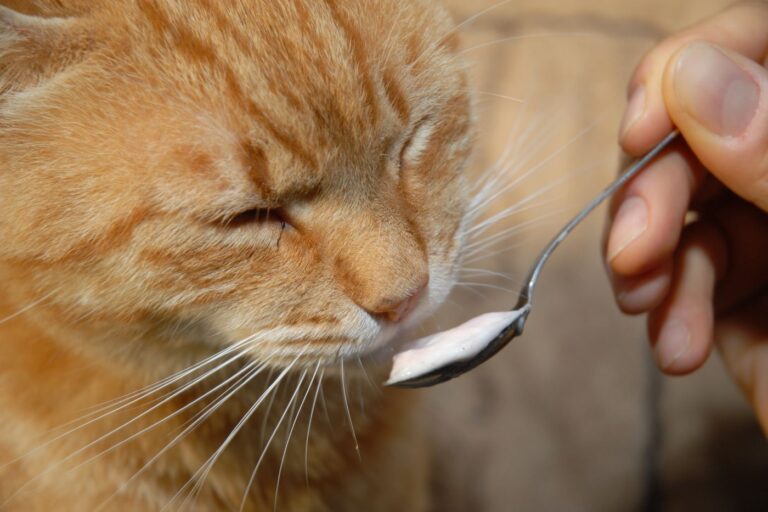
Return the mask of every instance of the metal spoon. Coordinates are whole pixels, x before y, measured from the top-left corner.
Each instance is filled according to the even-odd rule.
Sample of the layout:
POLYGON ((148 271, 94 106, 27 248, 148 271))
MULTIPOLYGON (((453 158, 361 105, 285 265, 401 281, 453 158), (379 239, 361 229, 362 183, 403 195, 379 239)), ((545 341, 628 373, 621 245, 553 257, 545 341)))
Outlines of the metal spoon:
POLYGON ((439 362, 436 368, 421 364, 407 368, 398 368, 397 355, 391 377, 386 385, 404 388, 418 388, 432 386, 455 378, 475 368, 495 355, 514 338, 522 334, 533 304, 534 292, 544 265, 549 259, 555 250, 580 222, 636 175, 677 138, 679 131, 674 131, 655 147, 631 166, 569 222, 557 235, 544 250, 536 261, 520 294, 520 299, 514 310, 510 313, 506 313, 509 323, 498 325, 498 314, 483 315, 491 319, 484 322, 481 316, 459 327, 416 342, 413 350, 430 351, 432 355, 438 355, 439 362), (464 347, 455 344, 456 336, 479 336, 483 338, 473 340, 464 347), (454 338, 449 352, 447 346, 441 346, 440 342, 450 337, 454 338), (431 368, 423 373, 419 373, 423 367, 431 368), (483 332, 485 324, 490 327, 483 332))

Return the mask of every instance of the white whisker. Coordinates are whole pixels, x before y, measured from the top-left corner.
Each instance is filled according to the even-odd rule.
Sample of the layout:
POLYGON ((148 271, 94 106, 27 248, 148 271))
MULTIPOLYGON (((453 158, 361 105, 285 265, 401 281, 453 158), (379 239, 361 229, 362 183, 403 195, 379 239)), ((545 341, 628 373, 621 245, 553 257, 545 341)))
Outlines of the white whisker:
POLYGON ((304 458, 306 483, 309 487, 309 445, 311 428, 315 410, 322 385, 322 382, 325 370, 323 369, 319 375, 318 382, 311 408, 308 423, 305 444, 305 454, 304 458))
POLYGON ((255 480, 259 468, 271 444, 288 412, 290 405, 296 398, 308 370, 304 370, 297 385, 296 389, 290 399, 283 413, 279 419, 260 456, 252 472, 249 480, 244 492, 239 511, 242 512, 244 511, 248 496, 255 480))
POLYGON ((340 364, 341 374, 340 374, 343 399, 344 404, 347 417, 351 431, 355 447, 357 453, 359 458, 362 458, 358 441, 354 426, 348 401, 346 386, 344 363, 344 359, 340 359, 340 364))
POLYGON ((318 363, 315 368, 314 372, 307 386, 307 389, 298 407, 298 409, 289 429, 280 464, 276 483, 274 504, 273 511, 277 512, 277 507, 279 495, 279 490, 283 468, 289 447, 293 432, 307 398, 312 388, 314 381, 317 376, 321 363, 318 363))
POLYGON ((113 498, 121 493, 137 478, 153 464, 172 448, 199 426, 217 410, 232 396, 263 371, 266 365, 256 362, 252 362, 245 369, 249 372, 241 377, 221 394, 217 397, 199 413, 193 417, 193 421, 187 424, 183 430, 168 443, 115 491, 112 495, 103 502, 94 512, 98 512, 104 508, 113 498))
POLYGON ((595 36, 595 33, 581 32, 566 32, 558 33, 553 33, 525 34, 506 37, 478 44, 474 46, 466 48, 457 53, 459 56, 476 50, 504 43, 511 42, 534 39, 570 37, 576 37, 595 36))
POLYGON ((6 323, 21 316, 27 312, 33 309, 47 300, 53 296, 61 290, 58 289, 53 291, 52 291, 40 298, 29 304, 23 308, 12 314, 4 318, 0 319, 0 324, 6 323))
MULTIPOLYGON (((181 491, 191 482, 196 480, 195 486, 192 489, 188 498, 193 495, 197 495, 201 491, 205 481, 217 461, 226 449, 263 402, 267 396, 271 394, 299 359, 300 355, 289 364, 267 388, 243 416, 220 446, 182 488, 181 491)), ((186 498, 181 507, 182 509, 186 502, 186 498)), ((193 498, 192 503, 195 503, 193 498)))

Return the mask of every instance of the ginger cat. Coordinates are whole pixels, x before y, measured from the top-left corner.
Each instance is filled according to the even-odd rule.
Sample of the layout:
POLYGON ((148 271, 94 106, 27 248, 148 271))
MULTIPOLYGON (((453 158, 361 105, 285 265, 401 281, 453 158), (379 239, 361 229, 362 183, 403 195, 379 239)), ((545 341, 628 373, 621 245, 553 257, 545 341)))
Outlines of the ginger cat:
POLYGON ((361 368, 368 367, 371 380, 381 382, 392 338, 436 309, 454 284, 467 222, 468 193, 463 168, 472 144, 471 108, 452 21, 433 0, 0 0, 0 365, 0 511, 329 511, 427 511, 426 460, 412 418, 411 394, 374 388, 361 368))

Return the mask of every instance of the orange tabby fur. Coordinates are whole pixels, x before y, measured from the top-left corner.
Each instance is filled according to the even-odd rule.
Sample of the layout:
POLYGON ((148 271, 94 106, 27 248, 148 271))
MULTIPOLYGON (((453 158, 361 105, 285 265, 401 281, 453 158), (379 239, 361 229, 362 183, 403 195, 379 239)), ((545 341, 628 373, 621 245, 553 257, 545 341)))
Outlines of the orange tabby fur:
MULTIPOLYGON (((269 434, 279 425, 245 502, 245 511, 272 511, 290 420, 299 413, 280 479, 277 509, 291 511, 426 511, 424 450, 411 423, 411 396, 369 388, 356 359, 384 348, 400 328, 401 304, 418 303, 404 324, 415 324, 442 301, 455 280, 467 199, 462 169, 472 141, 469 101, 450 20, 431 0, 0 0, 0 82, 0 411, 0 501, 8 511, 96 510, 133 511, 163 509, 216 449, 284 368, 292 368, 274 395, 273 407, 260 406, 221 456, 189 510, 238 510, 252 471, 269 434), (152 384, 248 337, 246 356, 142 417, 158 394, 46 444, 50 431, 96 406, 152 384), (132 480, 132 476, 161 450, 207 402, 182 409, 250 361, 266 362, 270 365, 192 432, 132 480), (321 371, 328 418, 316 410, 305 471, 304 443, 311 404, 321 371), (345 365, 359 455, 348 424, 338 369, 345 365), (98 458, 94 455, 170 415, 167 421, 98 458), (98 441, 102 435, 138 416, 121 434, 98 441), (365 415, 357 405, 358 393, 365 404, 365 415), (277 425, 286 408, 289 420, 277 425)), ((370 362, 377 379, 383 369, 370 362)))

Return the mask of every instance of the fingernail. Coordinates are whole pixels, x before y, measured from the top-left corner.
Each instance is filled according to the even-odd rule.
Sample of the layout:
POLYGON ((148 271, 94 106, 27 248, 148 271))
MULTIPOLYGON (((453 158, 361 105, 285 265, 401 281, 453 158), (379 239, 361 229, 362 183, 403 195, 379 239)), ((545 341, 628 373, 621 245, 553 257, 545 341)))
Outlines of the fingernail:
POLYGON ((672 319, 667 322, 661 330, 655 350, 656 359, 659 366, 663 369, 668 369, 688 351, 690 344, 690 332, 685 322, 677 319, 672 319))
POLYGON ((694 43, 684 50, 676 63, 674 73, 674 88, 683 109, 709 131, 722 136, 737 136, 745 131, 755 116, 759 101, 760 89, 753 77, 720 50, 708 44, 702 43, 694 43))
POLYGON ((630 197, 625 200, 616 215, 609 240, 607 252, 608 261, 612 261, 647 229, 648 221, 648 211, 644 200, 638 197, 630 197))
POLYGON ((645 111, 646 92, 645 87, 641 82, 634 90, 631 94, 621 123, 620 134, 620 140, 624 140, 631 129, 641 118, 645 111))

